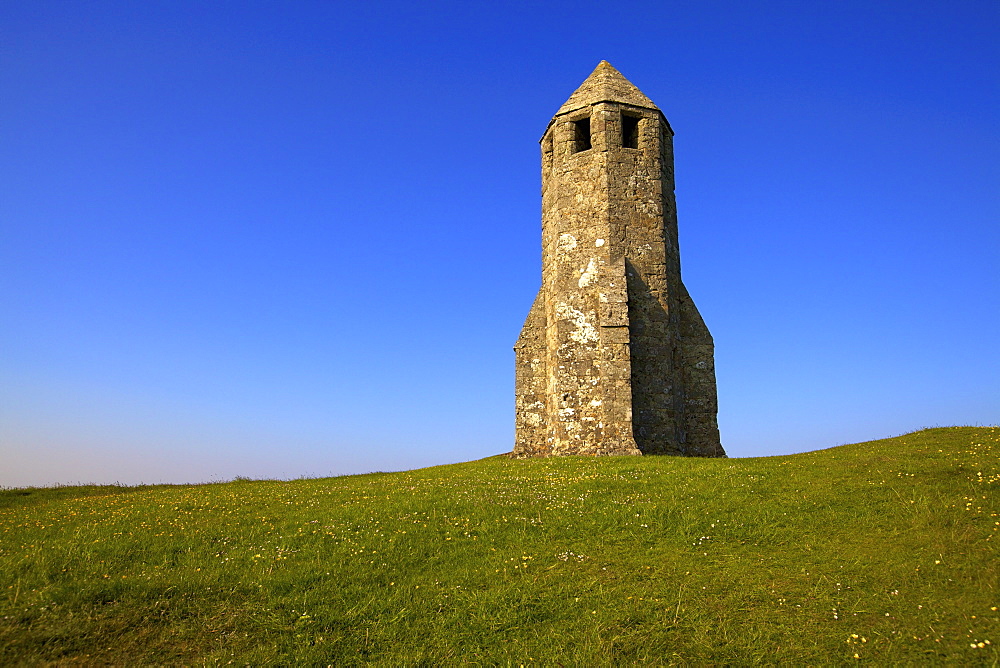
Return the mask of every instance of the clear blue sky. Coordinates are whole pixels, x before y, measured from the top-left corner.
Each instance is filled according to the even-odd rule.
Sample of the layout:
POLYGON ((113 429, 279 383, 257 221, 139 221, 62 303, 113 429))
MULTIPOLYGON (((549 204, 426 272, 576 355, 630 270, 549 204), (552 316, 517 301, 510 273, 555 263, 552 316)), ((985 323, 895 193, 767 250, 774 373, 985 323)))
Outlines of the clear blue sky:
POLYGON ((538 287, 540 270, 539 138, 552 114, 602 58, 608 60, 662 108, 676 132, 676 166, 683 277, 716 339, 722 444, 737 457, 800 452, 940 425, 997 423, 1000 411, 1000 7, 995 1, 703 2, 55 2, 0 1, 0 486, 84 482, 194 482, 243 476, 290 477, 401 469, 473 459, 510 450, 513 437, 513 343, 538 287))

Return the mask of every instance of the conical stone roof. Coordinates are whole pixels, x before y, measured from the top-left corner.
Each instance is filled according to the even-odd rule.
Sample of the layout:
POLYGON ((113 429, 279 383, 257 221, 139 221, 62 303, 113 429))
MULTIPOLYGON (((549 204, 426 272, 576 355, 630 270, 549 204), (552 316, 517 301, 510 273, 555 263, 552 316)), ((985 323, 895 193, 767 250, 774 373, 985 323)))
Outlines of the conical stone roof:
POLYGON ((622 74, 606 61, 602 60, 595 69, 580 86, 559 109, 556 116, 600 102, 609 101, 618 102, 658 110, 657 106, 635 86, 625 78, 622 74))

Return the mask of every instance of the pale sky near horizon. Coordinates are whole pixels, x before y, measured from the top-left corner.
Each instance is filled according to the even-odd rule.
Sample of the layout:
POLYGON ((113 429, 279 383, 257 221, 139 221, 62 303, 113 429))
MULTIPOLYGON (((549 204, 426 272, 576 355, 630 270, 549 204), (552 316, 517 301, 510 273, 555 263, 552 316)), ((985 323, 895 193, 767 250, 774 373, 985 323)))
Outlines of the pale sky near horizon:
POLYGON ((85 482, 196 482, 244 476, 282 478, 403 469, 470 460, 511 450, 513 435, 513 344, 540 282, 539 138, 552 114, 603 58, 661 107, 674 129, 683 278, 715 338, 723 445, 733 457, 787 454, 900 434, 927 426, 998 423, 1000 410, 1000 6, 995 2, 684 2, 637 5, 584 2, 501 3, 319 2, 0 2, 0 487, 85 482))

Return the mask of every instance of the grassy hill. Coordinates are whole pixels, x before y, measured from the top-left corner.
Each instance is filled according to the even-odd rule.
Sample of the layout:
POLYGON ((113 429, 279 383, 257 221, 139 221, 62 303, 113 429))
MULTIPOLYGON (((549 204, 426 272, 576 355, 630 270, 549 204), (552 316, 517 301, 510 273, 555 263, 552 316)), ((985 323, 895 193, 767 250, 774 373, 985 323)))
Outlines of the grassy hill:
POLYGON ((1000 428, 946 428, 799 455, 752 459, 583 458, 513 461, 502 457, 408 472, 294 481, 248 481, 192 486, 100 487, 0 491, 0 665, 225 663, 334 665, 547 664, 599 666, 634 663, 807 664, 883 663, 998 665, 1000 651, 1000 428))

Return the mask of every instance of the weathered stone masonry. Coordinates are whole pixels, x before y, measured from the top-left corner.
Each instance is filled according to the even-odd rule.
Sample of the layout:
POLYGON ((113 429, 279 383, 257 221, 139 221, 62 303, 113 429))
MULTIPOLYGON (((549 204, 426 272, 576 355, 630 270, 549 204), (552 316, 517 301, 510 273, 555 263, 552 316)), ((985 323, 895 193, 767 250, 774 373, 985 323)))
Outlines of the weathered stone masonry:
POLYGON ((553 117, 542 139, 542 284, 516 344, 516 456, 647 454, 725 456, 718 434, 713 339, 681 281, 674 193, 672 130, 659 108, 604 60, 553 117))

